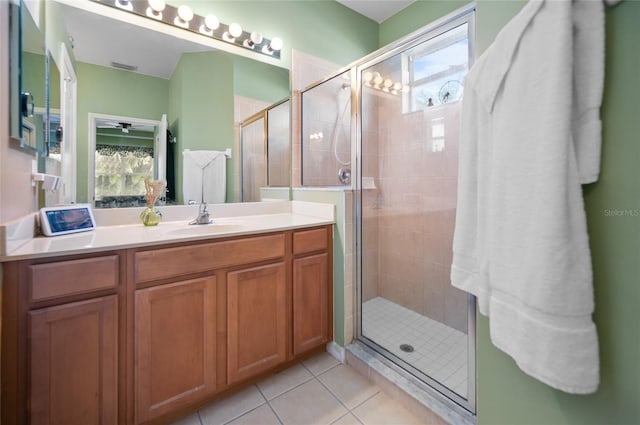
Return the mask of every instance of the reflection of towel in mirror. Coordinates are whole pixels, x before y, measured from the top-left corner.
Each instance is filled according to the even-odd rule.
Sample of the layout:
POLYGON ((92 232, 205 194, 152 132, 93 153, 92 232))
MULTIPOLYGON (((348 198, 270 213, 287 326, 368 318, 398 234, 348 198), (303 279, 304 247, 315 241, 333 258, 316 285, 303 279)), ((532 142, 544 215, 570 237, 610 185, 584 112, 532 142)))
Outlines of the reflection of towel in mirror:
POLYGON ((218 151, 196 150, 187 150, 183 150, 183 196, 184 204, 194 201, 199 204, 204 192, 204 202, 209 203, 224 203, 226 198, 226 158, 223 152, 218 151), (202 186, 203 182, 204 175, 204 187, 202 186))

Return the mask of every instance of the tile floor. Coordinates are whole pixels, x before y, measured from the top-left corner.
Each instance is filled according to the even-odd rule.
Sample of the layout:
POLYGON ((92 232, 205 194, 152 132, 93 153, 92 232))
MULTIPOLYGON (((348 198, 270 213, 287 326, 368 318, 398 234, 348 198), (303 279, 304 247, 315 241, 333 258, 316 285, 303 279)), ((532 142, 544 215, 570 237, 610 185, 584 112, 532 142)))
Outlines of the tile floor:
POLYGON ((467 394, 467 334, 443 324, 381 297, 377 297, 363 303, 362 310, 362 334, 422 372, 438 381, 462 396, 466 398, 467 394), (409 344, 414 347, 414 352, 406 352, 400 349, 400 344, 409 344))
POLYGON ((339 362, 327 353, 321 353, 223 399, 219 400, 172 424, 177 425, 308 425, 318 424, 351 425, 424 425, 425 421, 410 412, 353 369, 339 362))

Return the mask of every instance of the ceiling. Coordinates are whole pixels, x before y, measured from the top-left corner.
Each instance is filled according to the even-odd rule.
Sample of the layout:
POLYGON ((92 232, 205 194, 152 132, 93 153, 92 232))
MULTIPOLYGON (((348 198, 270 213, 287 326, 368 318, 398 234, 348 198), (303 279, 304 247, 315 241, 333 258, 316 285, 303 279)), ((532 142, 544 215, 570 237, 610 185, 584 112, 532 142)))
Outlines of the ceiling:
POLYGON ((148 29, 116 20, 61 3, 64 19, 69 33, 74 39, 74 54, 77 60, 107 67, 111 67, 111 61, 122 64, 136 66, 138 73, 169 79, 182 54, 188 52, 210 51, 212 48, 148 29))
POLYGON ((416 1, 417 0, 335 0, 347 7, 379 23, 381 23, 387 19, 416 1))
MULTIPOLYGON (((166 79, 170 78, 182 54, 188 52, 212 51, 212 48, 148 29, 103 16, 62 3, 63 14, 68 31, 74 40, 74 54, 77 60, 111 68, 113 62, 137 67, 136 72, 166 79)), ((381 22, 411 4, 416 0, 336 0, 340 3, 377 22, 381 22)))

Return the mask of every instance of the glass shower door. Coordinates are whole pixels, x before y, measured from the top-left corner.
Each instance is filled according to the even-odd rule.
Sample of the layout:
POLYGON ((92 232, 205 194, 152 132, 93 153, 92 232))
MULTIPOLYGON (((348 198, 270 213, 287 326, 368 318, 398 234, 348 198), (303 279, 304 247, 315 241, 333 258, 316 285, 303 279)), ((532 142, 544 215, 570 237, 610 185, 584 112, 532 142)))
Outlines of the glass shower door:
POLYGON ((469 13, 435 29, 401 47, 390 51, 357 68, 360 98, 360 129, 359 235, 359 339, 417 378, 470 410, 474 409, 475 390, 474 367, 474 308, 468 294, 451 286, 449 277, 452 257, 452 243, 455 218, 459 127, 464 78, 470 66, 470 36, 473 15, 469 13))
POLYGON ((256 202, 260 201, 260 187, 267 187, 267 169, 266 128, 265 113, 262 111, 249 118, 242 123, 240 128, 241 138, 241 178, 242 184, 241 189, 241 196, 242 202, 256 202))

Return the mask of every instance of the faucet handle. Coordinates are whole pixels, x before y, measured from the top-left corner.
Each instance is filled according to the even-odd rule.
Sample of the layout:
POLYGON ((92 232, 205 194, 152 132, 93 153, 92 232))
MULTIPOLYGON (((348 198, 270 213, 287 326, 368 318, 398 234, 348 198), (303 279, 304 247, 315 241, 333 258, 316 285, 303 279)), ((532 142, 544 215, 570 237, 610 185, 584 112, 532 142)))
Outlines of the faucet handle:
POLYGON ((213 221, 210 220, 210 213, 209 213, 207 208, 207 204, 203 202, 204 203, 200 204, 198 216, 191 222, 188 224, 199 224, 197 225, 209 224, 213 221))

